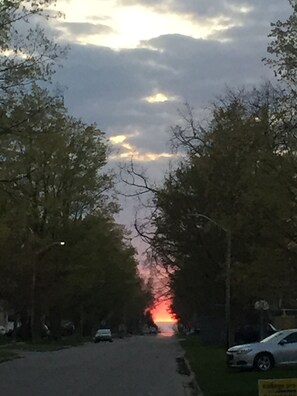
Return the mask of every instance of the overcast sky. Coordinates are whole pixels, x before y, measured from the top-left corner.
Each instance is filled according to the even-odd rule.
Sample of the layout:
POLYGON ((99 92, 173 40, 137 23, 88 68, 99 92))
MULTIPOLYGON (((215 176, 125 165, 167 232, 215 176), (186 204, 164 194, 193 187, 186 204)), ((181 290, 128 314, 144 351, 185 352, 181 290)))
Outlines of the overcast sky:
POLYGON ((107 135, 115 149, 113 156, 115 160, 129 160, 133 153, 134 161, 140 161, 154 174, 164 167, 171 155, 168 143, 170 126, 178 121, 177 109, 188 101, 195 109, 203 108, 228 86, 234 87, 243 85, 252 86, 272 78, 272 72, 260 61, 266 54, 270 22, 286 18, 291 10, 287 0, 86 0, 58 0, 56 8, 65 13, 65 19, 52 21, 51 26, 58 38, 70 44, 71 49, 62 69, 58 72, 56 78, 62 86, 66 86, 65 95, 66 103, 71 113, 87 122, 95 122, 107 135))

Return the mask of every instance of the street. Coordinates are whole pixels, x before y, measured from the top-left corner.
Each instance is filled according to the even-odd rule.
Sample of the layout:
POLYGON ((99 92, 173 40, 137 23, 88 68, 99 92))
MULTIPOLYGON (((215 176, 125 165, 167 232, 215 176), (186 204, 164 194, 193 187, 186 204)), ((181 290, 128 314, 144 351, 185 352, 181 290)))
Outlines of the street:
POLYGON ((190 381, 187 376, 183 376, 177 373, 176 357, 184 355, 175 337, 153 336, 136 336, 120 340, 116 340, 112 343, 100 343, 96 344, 90 343, 77 347, 54 352, 22 352, 23 358, 0 364, 0 394, 4 396, 118 396, 182 396, 190 394, 185 384, 190 381))

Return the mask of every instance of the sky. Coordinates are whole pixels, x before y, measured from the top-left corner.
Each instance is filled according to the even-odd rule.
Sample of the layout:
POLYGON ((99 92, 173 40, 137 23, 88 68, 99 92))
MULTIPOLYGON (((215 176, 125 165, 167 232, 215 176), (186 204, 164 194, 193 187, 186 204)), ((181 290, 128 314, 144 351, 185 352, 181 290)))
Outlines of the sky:
POLYGON ((107 135, 114 148, 113 159, 126 161, 131 158, 151 167, 154 173, 172 157, 168 143, 170 126, 179 121, 177 110, 183 108, 185 101, 197 109, 203 109, 218 95, 223 94, 225 87, 253 86, 272 77, 272 72, 260 61, 266 54, 271 22, 287 17, 290 10, 288 0, 138 0, 58 0, 56 8, 65 13, 65 18, 50 22, 52 30, 58 39, 68 43, 71 48, 63 67, 57 74, 56 79, 65 89, 65 96, 70 112, 88 122, 96 122, 107 135))
MULTIPOLYGON (((226 87, 252 87, 273 78, 272 71, 260 61, 266 56, 266 49, 269 41, 270 23, 288 16, 291 9, 287 0, 83 0, 57 0, 56 9, 66 14, 63 19, 49 21, 49 29, 57 40, 70 45, 70 51, 55 79, 65 90, 65 101, 70 113, 90 123, 96 122, 101 130, 105 132, 113 150, 110 158, 112 163, 129 161, 133 157, 134 162, 145 169, 153 179, 161 180, 169 162, 176 160, 169 146, 170 128, 180 122, 178 110, 188 103, 200 114, 204 114, 204 109, 218 96, 223 94, 226 87)), ((130 227, 134 221, 133 203, 124 201, 119 221, 130 227)))
POLYGON ((153 318, 156 323, 170 323, 175 321, 173 317, 169 314, 168 309, 169 311, 169 306, 170 302, 167 300, 163 301, 159 302, 161 303, 156 304, 153 310, 152 311, 153 318))
POLYGON ((113 148, 111 159, 115 161, 129 161, 131 157, 149 170, 154 177, 158 178, 174 158, 169 145, 170 127, 179 122, 178 110, 183 109, 186 102, 200 112, 228 87, 253 86, 272 78, 272 71, 260 61, 266 54, 271 22, 289 16, 290 7, 287 0, 86 0, 57 0, 56 8, 65 14, 65 18, 50 21, 50 27, 57 40, 69 44, 71 49, 56 77, 56 81, 64 88, 66 104, 71 113, 87 122, 95 122, 106 134, 113 148))

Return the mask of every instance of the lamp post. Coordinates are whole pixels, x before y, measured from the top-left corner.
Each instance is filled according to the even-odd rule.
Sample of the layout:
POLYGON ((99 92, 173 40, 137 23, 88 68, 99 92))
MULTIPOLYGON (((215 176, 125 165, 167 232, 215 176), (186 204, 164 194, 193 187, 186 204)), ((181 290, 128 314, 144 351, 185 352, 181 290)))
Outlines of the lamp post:
POLYGON ((62 241, 58 241, 60 242, 53 242, 42 248, 35 253, 35 256, 33 262, 32 278, 31 289, 31 300, 30 321, 30 326, 32 343, 37 338, 38 334, 36 331, 35 315, 36 309, 36 281, 37 263, 40 258, 53 247, 58 245, 59 246, 64 246, 66 242, 62 241))
POLYGON ((264 311, 268 311, 269 309, 269 305, 267 301, 265 300, 259 300, 258 302, 257 300, 254 306, 255 308, 259 313, 260 319, 260 340, 261 340, 265 337, 264 318, 264 311))
POLYGON ((226 348, 228 349, 231 343, 231 333, 230 329, 231 325, 231 285, 231 247, 232 235, 230 229, 223 226, 211 218, 200 213, 197 217, 203 218, 212 223, 220 229, 226 233, 226 238, 227 242, 226 247, 226 258, 225 256, 226 263, 225 272, 226 270, 225 277, 225 336, 226 348))

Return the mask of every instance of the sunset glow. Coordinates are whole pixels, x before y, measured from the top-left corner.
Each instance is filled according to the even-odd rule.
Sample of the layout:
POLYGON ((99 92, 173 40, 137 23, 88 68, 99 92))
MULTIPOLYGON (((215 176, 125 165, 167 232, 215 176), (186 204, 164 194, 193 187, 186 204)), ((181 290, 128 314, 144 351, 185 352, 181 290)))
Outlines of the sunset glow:
POLYGON ((170 313, 169 311, 170 301, 167 300, 158 304, 157 303, 155 307, 152 311, 153 318, 156 323, 161 322, 171 323, 175 323, 176 321, 170 313))

